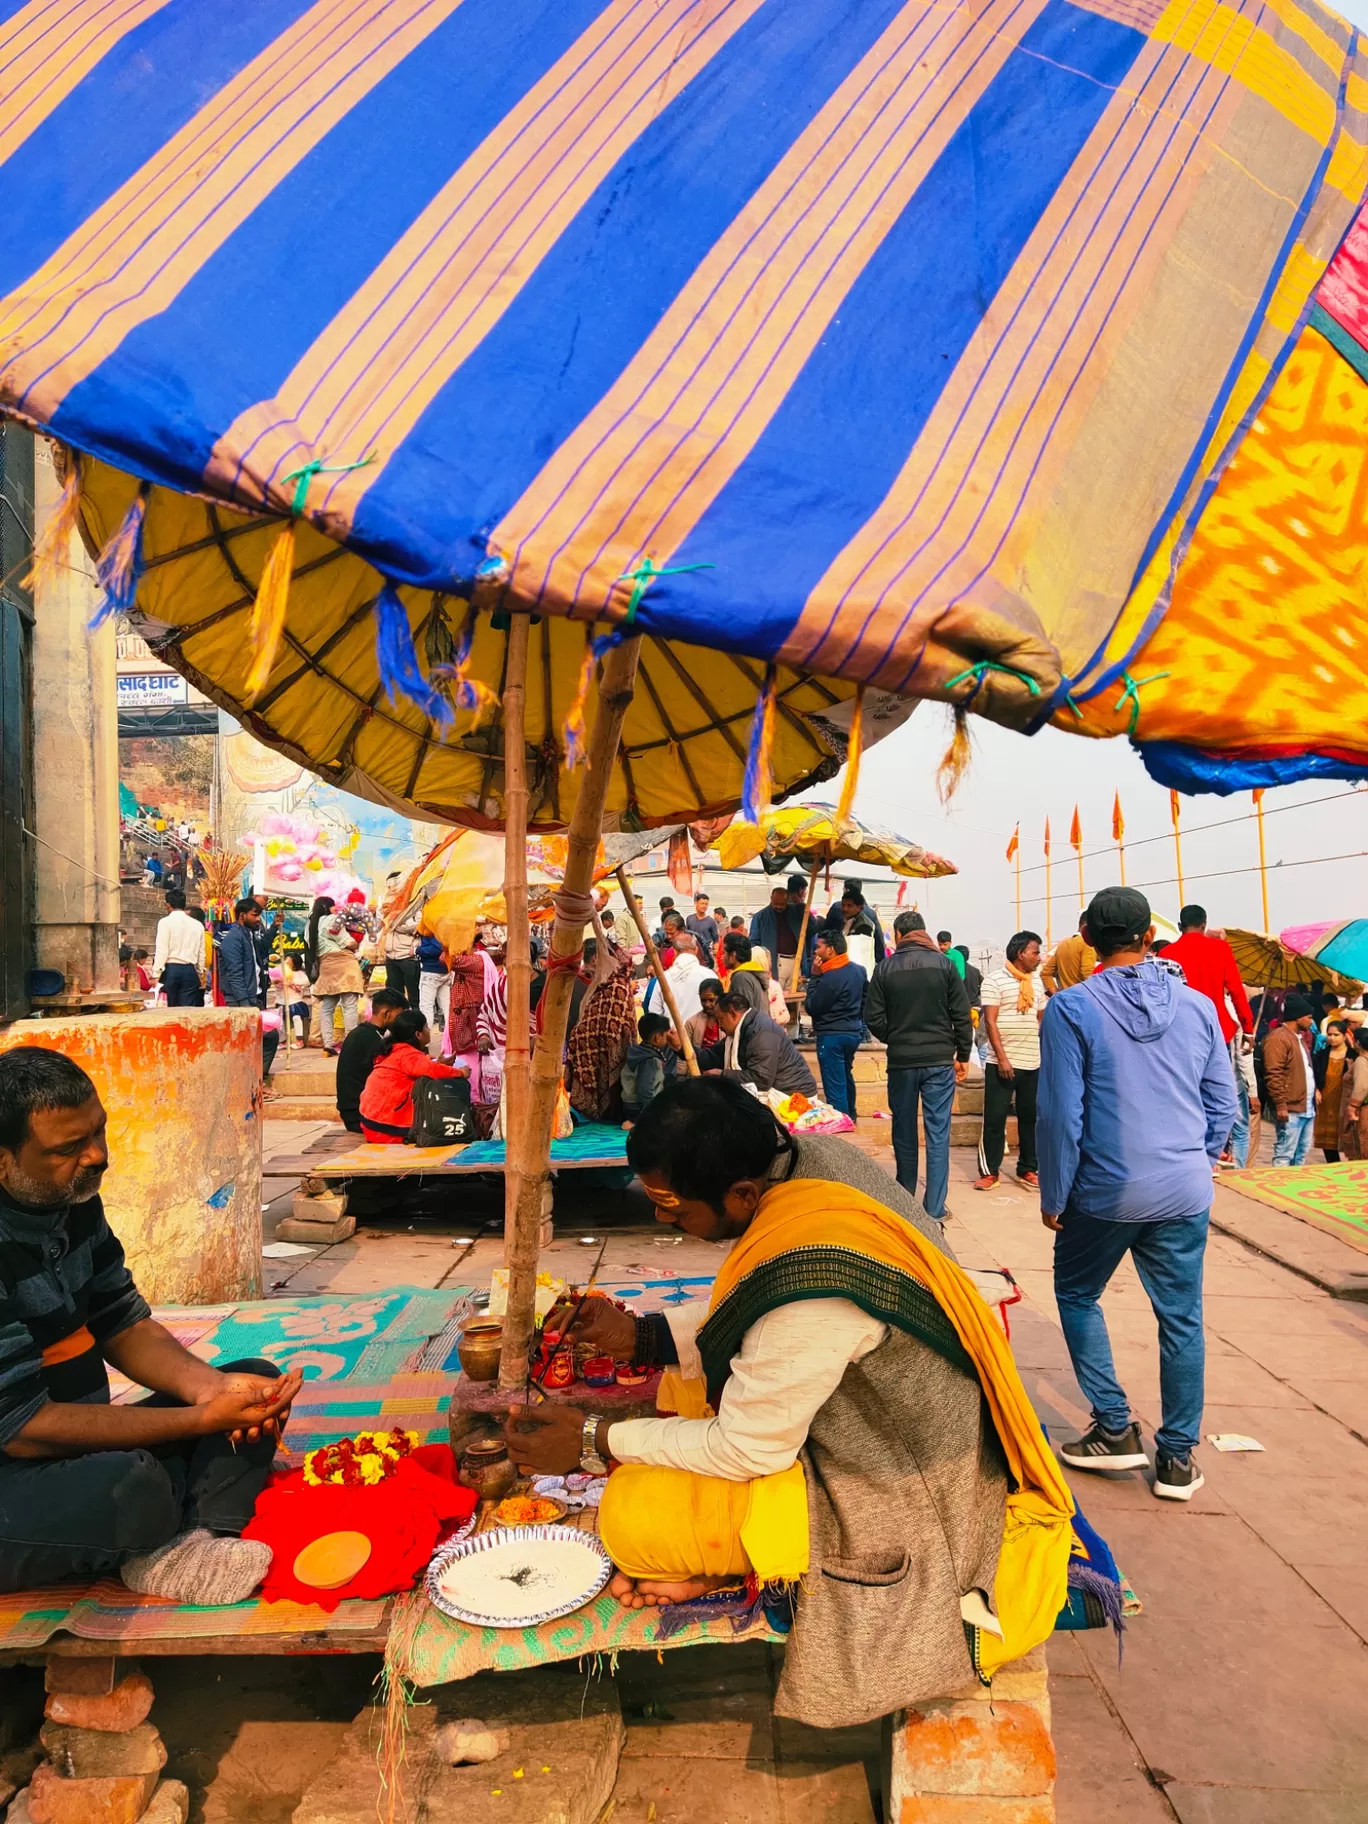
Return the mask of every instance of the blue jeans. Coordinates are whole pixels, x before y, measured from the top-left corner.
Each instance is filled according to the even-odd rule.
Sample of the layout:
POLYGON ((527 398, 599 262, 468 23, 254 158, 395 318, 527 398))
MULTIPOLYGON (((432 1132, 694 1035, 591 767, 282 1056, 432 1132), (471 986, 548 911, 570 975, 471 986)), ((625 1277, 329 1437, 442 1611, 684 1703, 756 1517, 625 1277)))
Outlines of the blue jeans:
POLYGON ((815 1047, 825 1098, 834 1108, 852 1118, 856 1117, 856 1089, 851 1062, 860 1043, 860 1034, 852 1032, 818 1033, 815 1038, 815 1047))
POLYGON ((1309 1149, 1314 1127, 1315 1113, 1289 1113, 1287 1120, 1278 1122, 1272 1164, 1276 1166, 1298 1166, 1304 1163, 1309 1149))
POLYGON ((927 1213, 938 1219, 945 1216, 948 1188, 951 1115, 955 1092, 955 1075, 952 1063, 932 1066, 888 1069, 888 1087, 897 1182, 912 1195, 916 1196, 919 1161, 918 1106, 921 1102, 926 1136, 926 1185, 923 1202, 927 1213))
POLYGON ((1210 1211, 1189 1217, 1155 1222, 1115 1222, 1066 1212, 1054 1244, 1054 1291, 1074 1372, 1098 1423, 1113 1433, 1125 1430, 1131 1421, 1130 1403, 1116 1379, 1108 1331, 1098 1300, 1126 1253, 1130 1253, 1158 1321, 1162 1423, 1155 1437, 1161 1455, 1185 1457, 1199 1441, 1204 1395, 1204 1340, 1202 1316, 1202 1271, 1210 1211))

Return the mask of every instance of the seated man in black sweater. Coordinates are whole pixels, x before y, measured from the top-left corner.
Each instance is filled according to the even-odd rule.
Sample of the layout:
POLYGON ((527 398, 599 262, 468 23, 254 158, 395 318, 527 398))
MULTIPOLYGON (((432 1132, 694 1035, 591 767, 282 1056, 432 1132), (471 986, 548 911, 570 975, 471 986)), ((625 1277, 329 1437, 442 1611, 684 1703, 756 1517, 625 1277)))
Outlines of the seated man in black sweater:
POLYGON ((239 1538, 266 1480, 300 1377, 262 1359, 212 1366, 190 1353, 151 1314, 125 1264, 122 1247, 106 1223, 99 1191, 108 1162, 105 1112, 91 1078, 67 1055, 34 1045, 0 1053, 0 1591, 31 1589, 71 1576, 96 1577, 116 1571, 137 1592, 208 1605, 244 1601, 270 1567, 270 1547, 239 1538), (134 1404, 111 1405, 106 1362, 151 1394, 134 1404))
POLYGON ((774 1088, 787 1095, 797 1091, 810 1097, 817 1095, 816 1083, 806 1063, 785 1030, 765 1012, 757 1011, 743 995, 731 991, 719 998, 717 1020, 724 1036, 718 1043, 703 1047, 698 1054, 699 1067, 706 1073, 720 1073, 752 1083, 762 1092, 774 1088))
POLYGON ((339 1053, 336 1071, 336 1104, 344 1125, 350 1132, 361 1133, 360 1102, 363 1089, 382 1048, 382 1034, 409 1004, 402 991, 385 988, 375 991, 371 997, 371 1014, 345 1036, 339 1053))

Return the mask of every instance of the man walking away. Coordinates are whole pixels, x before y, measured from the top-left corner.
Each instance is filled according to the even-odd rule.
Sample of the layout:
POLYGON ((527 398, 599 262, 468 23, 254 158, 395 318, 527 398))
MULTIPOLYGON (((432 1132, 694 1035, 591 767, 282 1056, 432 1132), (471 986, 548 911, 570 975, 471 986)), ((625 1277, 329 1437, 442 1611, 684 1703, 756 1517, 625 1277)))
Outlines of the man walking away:
POLYGON ((972 1026, 964 983, 927 933, 921 914, 906 910, 893 921, 896 949, 875 967, 866 999, 864 1019, 875 1036, 887 1044, 888 1081, 897 1181, 915 1196, 919 1166, 918 1107, 921 1103, 926 1135, 926 1212, 943 1221, 948 1190, 950 1126, 956 1084, 964 1080, 972 1044, 972 1026))
POLYGON ((199 1007, 203 1005, 202 968, 204 956, 204 927, 186 911, 186 897, 183 891, 172 889, 166 893, 167 914, 157 923, 152 974, 166 992, 168 1007, 199 1007))
MULTIPOLYGON (((255 939, 261 924, 261 910, 256 900, 249 897, 237 901, 234 910, 234 923, 223 930, 219 938, 219 986, 225 1004, 231 1007, 266 1007, 266 994, 255 939)), ((268 1079, 280 1037, 277 1031, 262 1029, 263 1077, 268 1079)), ((271 1097, 276 1093, 267 1087, 266 1094, 271 1097)))
POLYGON ((1254 1020, 1232 948, 1226 940, 1207 934, 1207 911, 1198 905, 1187 905, 1180 910, 1180 938, 1165 948, 1165 960, 1182 968, 1187 984, 1205 995, 1214 1006, 1231 1061, 1239 1112, 1231 1140, 1231 1152, 1237 1165, 1244 1166, 1249 1162, 1251 1109, 1243 1066, 1244 1055, 1252 1049, 1254 1020))
POLYGON ((1309 999, 1294 993, 1284 999, 1283 1024, 1269 1033, 1264 1044, 1264 1066, 1268 1098, 1275 1108, 1277 1126, 1272 1165, 1297 1166, 1304 1164, 1311 1140, 1319 1094, 1315 1090, 1312 1058, 1315 1015, 1309 999))
POLYGON ((983 973, 971 962, 969 948, 964 943, 953 946, 954 951, 962 959, 964 967, 960 972, 965 984, 971 1012, 981 1007, 981 992, 983 981, 983 973))
POLYGON ((1079 932, 1062 940, 1043 965, 1040 978, 1048 996, 1068 987, 1092 977, 1097 967, 1097 954, 1081 933, 1085 915, 1081 915, 1079 923, 1079 932))
POLYGON ((865 970, 848 956, 845 937, 838 932, 823 930, 817 939, 814 975, 807 988, 805 1006, 813 1026, 816 1054, 826 1101, 853 1120, 857 1118, 853 1059, 864 1030, 863 1010, 868 981, 865 970))
POLYGON ((1055 1234, 1054 1291, 1073 1369, 1092 1407, 1093 1424, 1085 1435, 1061 1448, 1062 1461, 1078 1469, 1119 1470, 1143 1467, 1147 1460, 1126 1395, 1118 1383, 1099 1297, 1129 1251, 1158 1321, 1162 1423, 1156 1437, 1156 1496, 1188 1501, 1204 1481, 1191 1453, 1199 1438, 1204 1396, 1202 1268, 1211 1202, 1213 1169, 1236 1114, 1235 1084, 1211 1003, 1145 954, 1154 934, 1147 899, 1134 889, 1108 888, 1092 898, 1083 927, 1103 966, 1095 976, 1051 997, 1041 1026, 1040 1173, 1042 1220, 1055 1234))
POLYGON ((980 1174, 974 1188, 988 1192, 997 1186, 1004 1149, 1007 1116, 1014 1102, 1018 1129, 1016 1176, 1031 1189, 1038 1185, 1036 1150, 1036 1112, 1040 1059, 1039 1026, 1046 998, 1036 973, 1042 952, 1039 934, 1022 930, 1008 941, 1005 967, 988 975, 981 984, 982 1007, 991 1055, 985 1065, 984 1110, 979 1156, 980 1174))

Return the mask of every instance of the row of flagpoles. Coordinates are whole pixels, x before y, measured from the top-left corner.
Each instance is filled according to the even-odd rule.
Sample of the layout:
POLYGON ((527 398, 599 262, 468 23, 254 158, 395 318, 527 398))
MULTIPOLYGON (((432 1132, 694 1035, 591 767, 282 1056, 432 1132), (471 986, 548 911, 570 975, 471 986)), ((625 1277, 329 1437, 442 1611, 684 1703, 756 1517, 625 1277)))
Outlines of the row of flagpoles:
MULTIPOLYGON (((1269 929, 1269 916, 1262 788, 1251 792, 1257 821, 1259 852, 1259 865, 1264 931, 1269 929)), ((1179 905, 1186 903, 1181 837, 1181 796, 1176 790, 1170 789, 1169 798, 1175 857, 1179 905)), ((1076 855, 1079 913, 1086 907, 1082 823, 1077 803, 1073 811, 1068 841, 1076 855)), ((1046 943, 1052 943, 1052 878, 1050 821, 1047 815, 1044 822, 1043 843, 1046 913, 1046 943)), ((1111 834, 1117 850, 1121 885, 1126 885, 1125 824, 1118 791, 1114 797, 1111 822, 1111 834)), ((1021 929, 1022 919, 1020 823, 1018 821, 1006 850, 1006 859, 1015 863, 1015 901, 1016 929, 1021 929)))

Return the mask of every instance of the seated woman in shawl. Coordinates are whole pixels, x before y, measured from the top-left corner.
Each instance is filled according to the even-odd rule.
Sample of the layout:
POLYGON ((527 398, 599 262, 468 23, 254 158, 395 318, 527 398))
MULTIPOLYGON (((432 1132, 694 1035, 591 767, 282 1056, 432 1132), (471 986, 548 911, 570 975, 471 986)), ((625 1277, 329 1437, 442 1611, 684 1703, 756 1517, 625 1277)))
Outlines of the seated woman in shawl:
POLYGON ((628 1156, 661 1220, 703 1240, 731 1242, 705 1310, 675 1304, 665 1317, 632 1319, 604 1299, 587 1300, 576 1328, 600 1350, 665 1366, 658 1406, 679 1416, 609 1422, 558 1404, 516 1410, 505 1427, 511 1454, 539 1472, 560 1473, 617 1459, 600 1507, 600 1533, 619 1570, 612 1588, 626 1606, 682 1603, 735 1583, 802 1585, 775 1710, 825 1728, 855 1723, 957 1687, 1047 1639, 1066 1594, 1072 1500, 1023 1389, 1001 1328, 916 1202, 858 1150, 834 1137, 790 1136, 748 1091, 722 1079, 679 1082, 649 1105, 628 1139, 628 1156))

